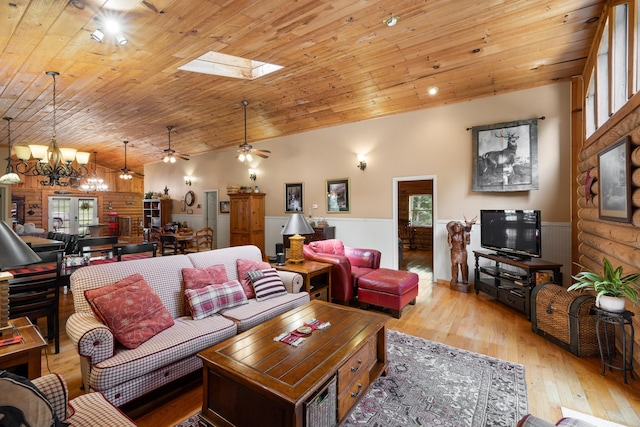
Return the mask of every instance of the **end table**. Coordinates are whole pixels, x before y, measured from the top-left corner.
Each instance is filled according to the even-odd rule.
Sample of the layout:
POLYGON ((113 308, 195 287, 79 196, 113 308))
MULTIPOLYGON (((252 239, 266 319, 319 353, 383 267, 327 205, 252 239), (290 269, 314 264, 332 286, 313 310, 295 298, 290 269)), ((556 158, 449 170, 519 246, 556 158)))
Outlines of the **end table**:
POLYGON ((617 313, 607 311, 594 307, 597 315, 596 322, 596 333, 601 356, 602 366, 602 374, 604 377, 606 367, 623 371, 624 379, 624 383, 627 384, 627 371, 629 371, 632 379, 633 377, 633 357, 634 335, 634 327, 632 322, 633 312, 627 310, 623 312, 617 313), (616 326, 619 328, 621 335, 622 352, 621 359, 613 357, 616 351, 615 344, 615 332, 616 326), (609 324, 613 329, 612 339, 610 339, 608 328, 609 324), (604 347, 601 336, 601 324, 604 335, 604 347))
POLYGON ((22 317, 9 320, 9 324, 14 330, 14 336, 19 334, 22 338, 22 343, 8 345, 0 347, 0 369, 4 370, 25 365, 27 370, 26 377, 30 380, 41 376, 41 349, 47 346, 47 343, 38 330, 27 317, 22 317))
POLYGON ((287 263, 284 265, 270 264, 277 270, 298 273, 303 277, 304 288, 310 295, 310 299, 321 299, 331 303, 331 272, 332 264, 306 260, 299 264, 287 263))

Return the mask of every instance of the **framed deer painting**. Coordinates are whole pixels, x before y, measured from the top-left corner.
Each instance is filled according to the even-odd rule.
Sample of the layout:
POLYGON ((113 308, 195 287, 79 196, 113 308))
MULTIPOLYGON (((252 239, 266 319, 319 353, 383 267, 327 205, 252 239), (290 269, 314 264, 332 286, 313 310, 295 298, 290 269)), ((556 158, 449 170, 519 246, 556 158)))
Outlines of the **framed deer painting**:
POLYGON ((473 171, 472 192, 505 192, 534 190, 539 188, 538 179, 538 164, 537 119, 531 119, 490 125, 472 127, 473 155, 473 171))

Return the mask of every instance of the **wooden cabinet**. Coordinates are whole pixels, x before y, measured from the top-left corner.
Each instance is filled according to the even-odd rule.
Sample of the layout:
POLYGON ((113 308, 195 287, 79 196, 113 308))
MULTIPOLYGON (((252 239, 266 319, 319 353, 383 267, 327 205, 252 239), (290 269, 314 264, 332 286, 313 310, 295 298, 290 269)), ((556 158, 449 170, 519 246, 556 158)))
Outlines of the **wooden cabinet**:
POLYGON ((264 201, 266 193, 238 193, 228 195, 230 199, 230 246, 253 245, 259 247, 264 257, 265 249, 265 206, 264 201))
POLYGON ((149 230, 153 228, 159 228, 171 221, 171 199, 143 199, 143 227, 145 230, 149 230))
MULTIPOLYGON (((305 239, 304 244, 309 244, 310 242, 331 239, 335 239, 335 226, 329 226, 325 227, 313 227, 314 234, 310 235, 304 235, 305 239)), ((290 247, 289 235, 283 235, 283 242, 285 249, 290 247)))
POLYGON ((509 306, 526 314, 527 319, 531 319, 531 292, 538 282, 538 273, 551 272, 555 284, 562 285, 561 269, 562 265, 535 258, 523 260, 510 259, 496 254, 474 251, 475 259, 475 293, 477 294, 481 291, 509 306), (480 258, 492 260, 492 265, 480 265, 480 258))

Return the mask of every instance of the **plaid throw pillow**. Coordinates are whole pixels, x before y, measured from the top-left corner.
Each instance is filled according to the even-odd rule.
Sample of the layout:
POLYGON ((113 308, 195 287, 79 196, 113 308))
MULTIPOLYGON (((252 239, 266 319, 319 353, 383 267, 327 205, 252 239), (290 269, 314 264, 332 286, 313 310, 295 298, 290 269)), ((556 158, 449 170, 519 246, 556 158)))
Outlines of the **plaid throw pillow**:
POLYGON ((223 309, 249 303, 240 283, 236 279, 222 284, 214 284, 198 289, 188 289, 184 291, 194 320, 202 319, 212 315, 223 309))
POLYGON ((275 268, 268 268, 261 270, 247 273, 247 275, 251 281, 256 297, 256 301, 262 301, 287 294, 287 291, 280 277, 275 268))

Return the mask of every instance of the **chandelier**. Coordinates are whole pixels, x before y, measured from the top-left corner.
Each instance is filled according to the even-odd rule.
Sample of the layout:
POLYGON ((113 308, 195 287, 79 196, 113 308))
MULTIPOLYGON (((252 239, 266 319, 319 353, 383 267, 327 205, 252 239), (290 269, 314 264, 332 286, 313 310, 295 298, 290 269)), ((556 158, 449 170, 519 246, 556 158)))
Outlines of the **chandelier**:
POLYGON ((11 140, 10 123, 13 119, 10 117, 3 117, 3 119, 7 121, 8 135, 8 152, 6 173, 0 178, 0 184, 14 184, 22 182, 20 178, 14 171, 12 163, 11 154, 11 140))
POLYGON ((96 170, 97 154, 94 150, 94 163, 93 172, 91 177, 87 178, 86 182, 80 186, 81 190, 87 192, 91 192, 108 191, 108 185, 100 178, 98 178, 96 170))
POLYGON ((53 132, 49 146, 43 145, 16 146, 15 151, 19 161, 16 165, 17 172, 26 176, 37 176, 45 178, 39 182, 47 187, 56 185, 65 187, 70 185, 72 181, 85 177, 89 173, 85 165, 89 162, 90 152, 80 152, 72 148, 59 148, 56 139, 56 78, 60 73, 53 71, 49 71, 45 73, 53 78, 53 132), (32 157, 37 161, 31 167, 28 162, 32 157), (74 159, 77 165, 73 165, 74 159))

